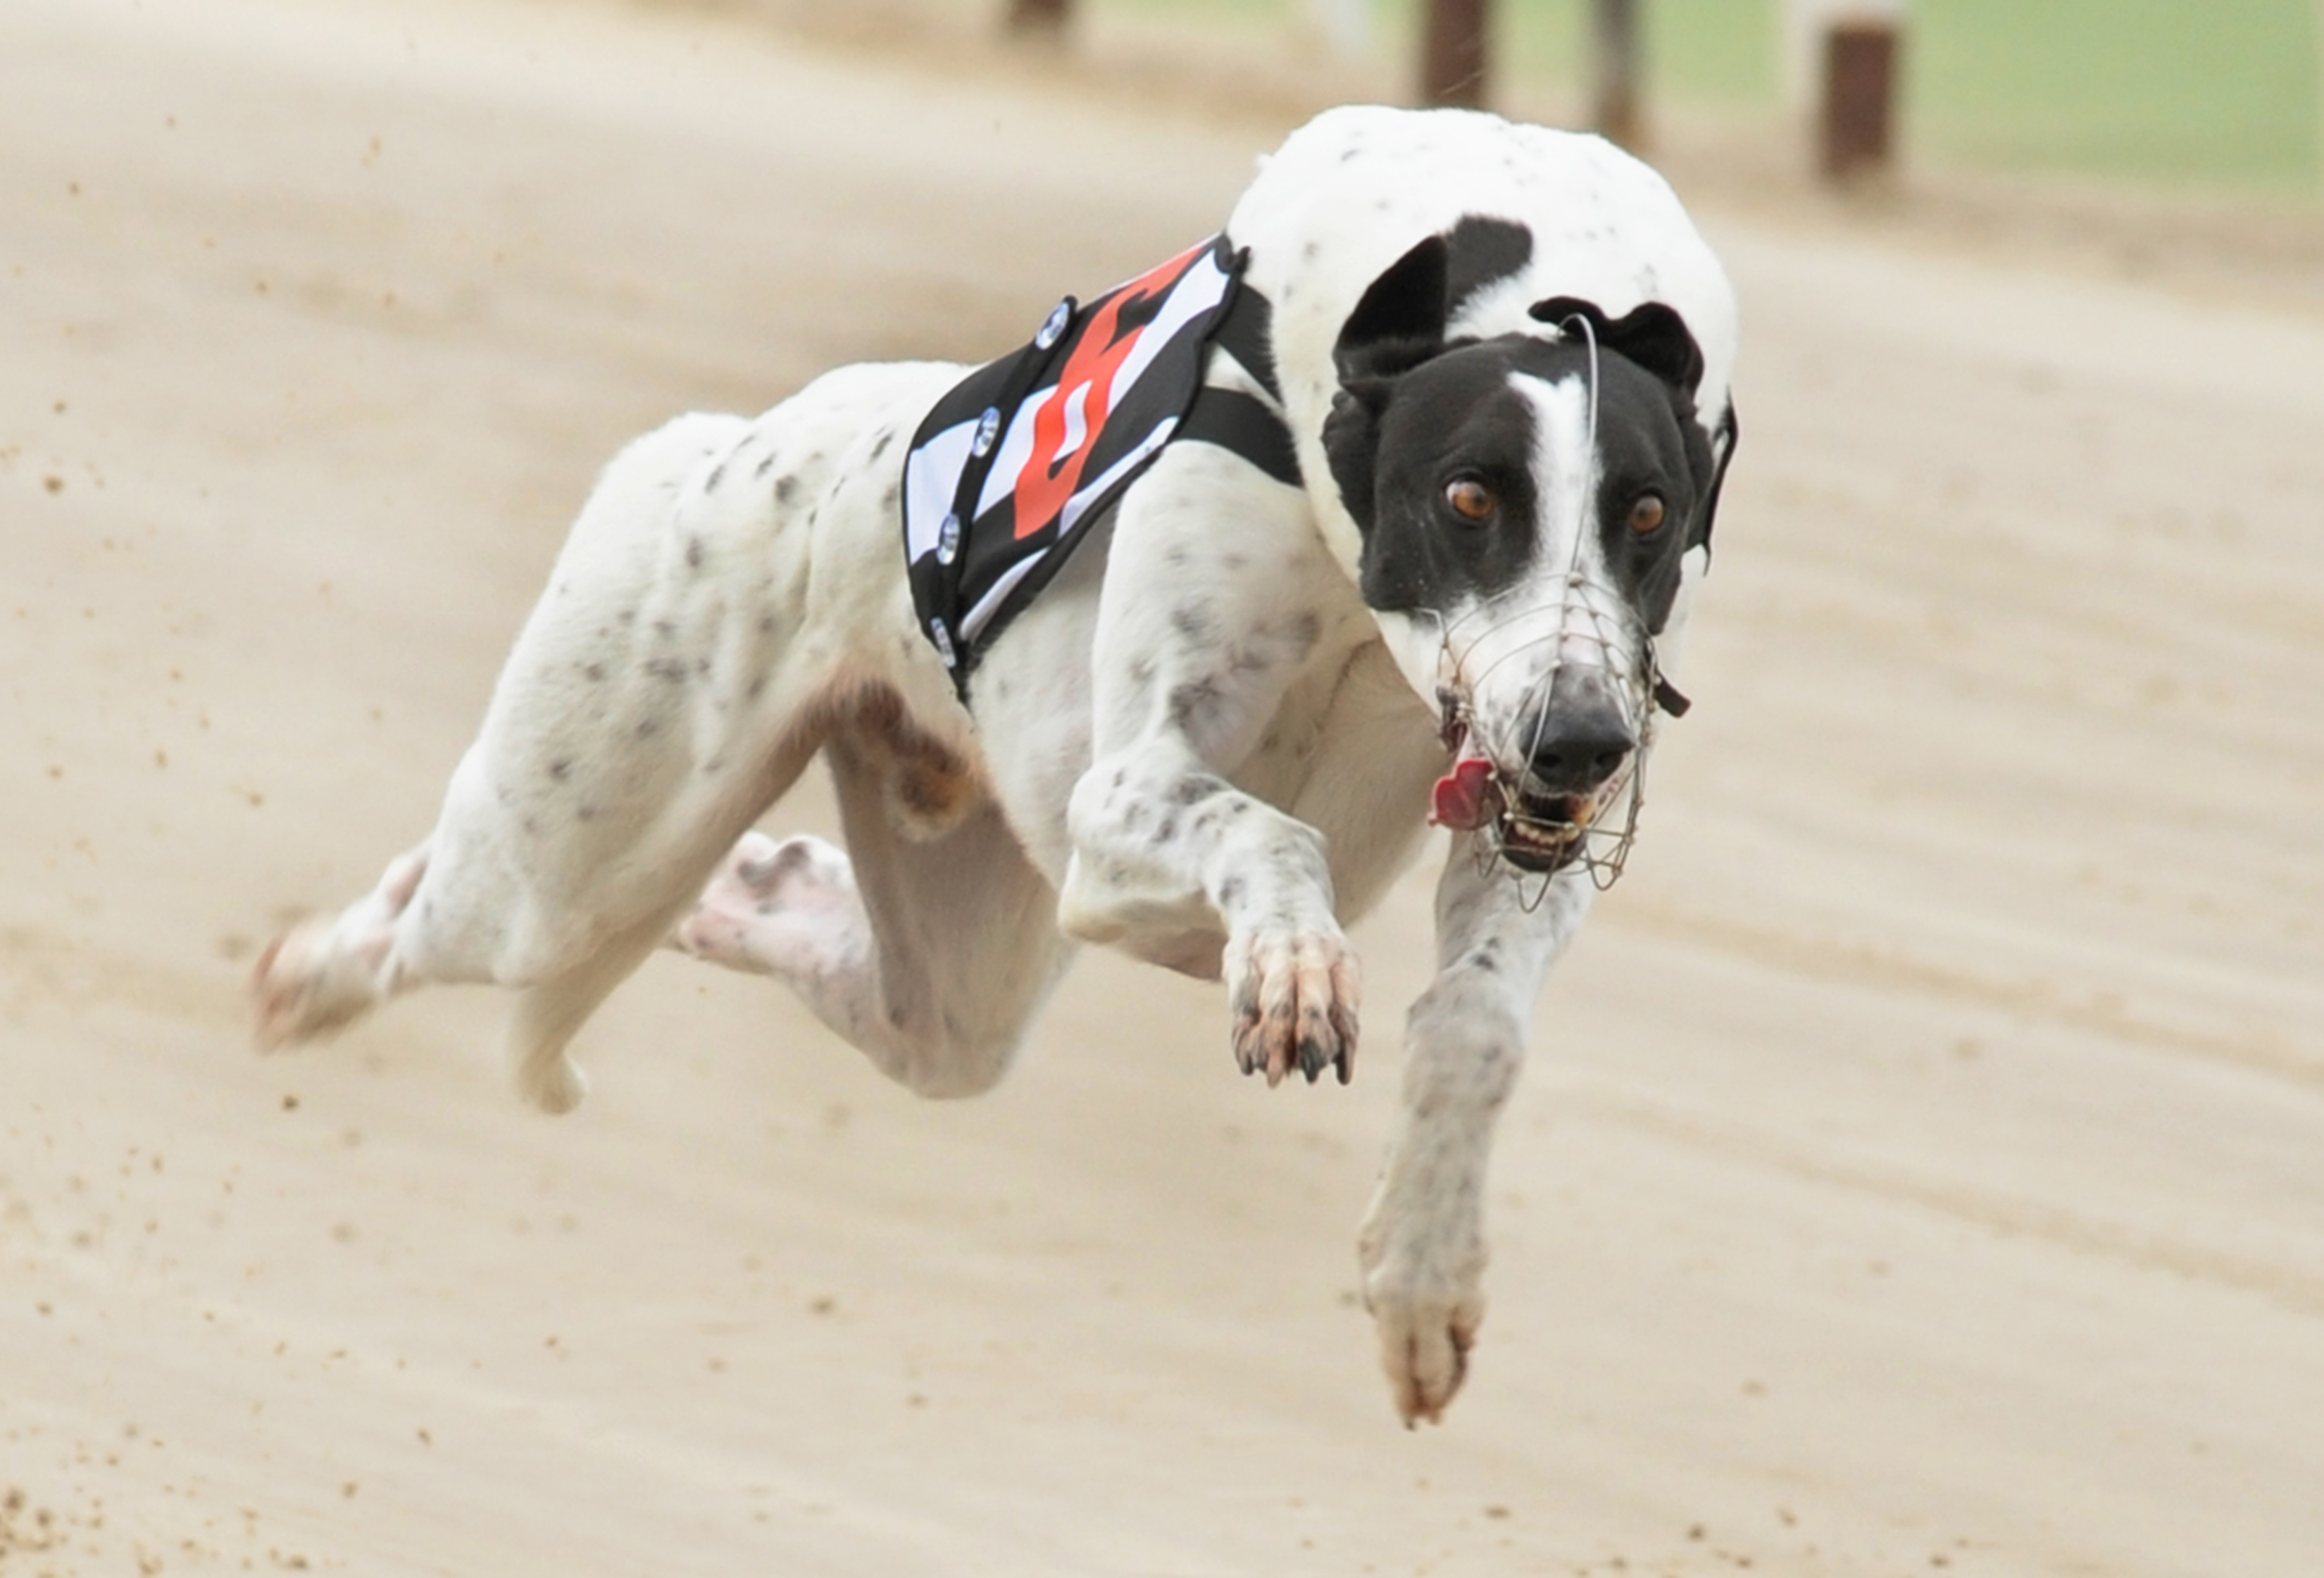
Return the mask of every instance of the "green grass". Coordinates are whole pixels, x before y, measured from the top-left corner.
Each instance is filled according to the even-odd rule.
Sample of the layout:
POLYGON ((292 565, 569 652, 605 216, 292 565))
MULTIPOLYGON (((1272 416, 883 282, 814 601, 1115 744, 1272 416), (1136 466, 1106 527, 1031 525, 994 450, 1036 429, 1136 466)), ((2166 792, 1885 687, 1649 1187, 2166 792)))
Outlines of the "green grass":
POLYGON ((2319 174, 2318 5, 2315 0, 1921 0, 1913 12, 1907 125, 1930 147, 1986 163, 2044 166, 2179 181, 2215 181, 2243 185, 2313 185, 2319 174))

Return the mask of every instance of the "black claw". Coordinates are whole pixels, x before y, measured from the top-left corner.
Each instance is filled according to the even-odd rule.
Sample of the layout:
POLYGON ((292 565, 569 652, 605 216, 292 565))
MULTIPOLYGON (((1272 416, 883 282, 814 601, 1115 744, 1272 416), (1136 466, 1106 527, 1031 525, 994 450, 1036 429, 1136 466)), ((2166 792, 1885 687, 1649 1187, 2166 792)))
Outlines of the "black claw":
POLYGON ((1351 1059, 1346 1051, 1342 1050, 1333 1058, 1338 1082, 1343 1085, 1351 1084, 1352 1077, 1351 1059))
POLYGON ((1323 1047, 1315 1038, 1309 1037, 1301 1038, 1297 1047, 1298 1066, 1309 1084, 1314 1084, 1325 1064, 1323 1047))

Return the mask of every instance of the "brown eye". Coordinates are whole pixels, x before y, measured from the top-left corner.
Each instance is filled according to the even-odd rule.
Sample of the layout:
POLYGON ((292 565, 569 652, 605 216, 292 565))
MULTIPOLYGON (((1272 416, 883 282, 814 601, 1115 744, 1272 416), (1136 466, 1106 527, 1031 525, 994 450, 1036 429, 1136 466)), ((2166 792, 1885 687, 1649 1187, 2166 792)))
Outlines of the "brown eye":
POLYGON ((1628 527, 1632 533, 1638 536, 1651 535, 1663 525, 1666 512, 1665 503, 1655 494, 1642 495, 1633 505, 1628 519, 1628 527))
POLYGON ((1460 517, 1472 522, 1481 522, 1490 519, 1497 509, 1497 498, 1490 489, 1474 479, 1463 478, 1452 482, 1446 486, 1444 496, 1448 506, 1460 517))

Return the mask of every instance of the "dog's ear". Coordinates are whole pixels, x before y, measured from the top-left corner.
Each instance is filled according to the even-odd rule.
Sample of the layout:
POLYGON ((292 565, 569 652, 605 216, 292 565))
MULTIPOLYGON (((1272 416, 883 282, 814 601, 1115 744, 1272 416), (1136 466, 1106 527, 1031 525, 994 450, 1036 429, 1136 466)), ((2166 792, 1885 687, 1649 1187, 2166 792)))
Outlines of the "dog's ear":
POLYGON ((1371 282, 1342 327, 1333 351, 1340 383, 1321 434, 1330 470, 1342 499, 1360 531, 1370 534, 1374 514, 1374 475, 1379 420, 1399 376, 1438 355, 1445 345, 1451 246, 1445 235, 1433 235, 1417 244, 1371 282))
POLYGON ((1342 329, 1333 349, 1334 365, 1342 384, 1370 403, 1385 400, 1379 383, 1434 356, 1444 345, 1448 304, 1449 244, 1444 236, 1435 235, 1414 246, 1369 286, 1342 329))
POLYGON ((1673 386, 1692 401, 1700 384, 1705 364, 1699 346, 1679 313, 1665 302, 1646 301, 1618 319, 1608 319, 1599 305, 1575 297, 1555 297, 1536 303, 1528 311, 1533 318, 1561 328, 1576 317, 1586 319, 1600 346, 1622 355, 1673 386))
POLYGON ((1434 235, 1416 245, 1370 285, 1341 331, 1333 354, 1340 383, 1321 434, 1330 470, 1341 498, 1361 531, 1370 532, 1374 512, 1374 475, 1379 419, 1388 404, 1397 378, 1440 353, 1445 346, 1451 247, 1445 236, 1434 235))

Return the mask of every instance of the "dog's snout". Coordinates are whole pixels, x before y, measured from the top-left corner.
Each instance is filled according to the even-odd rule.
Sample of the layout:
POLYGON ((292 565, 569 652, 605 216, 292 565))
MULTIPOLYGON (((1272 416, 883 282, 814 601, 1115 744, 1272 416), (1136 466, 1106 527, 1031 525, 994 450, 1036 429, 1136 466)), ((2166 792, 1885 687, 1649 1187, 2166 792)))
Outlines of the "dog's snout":
POLYGON ((1553 698, 1546 708, 1527 766, 1531 778, 1547 793, 1577 796, 1595 790, 1615 775, 1637 743, 1637 734, 1609 697, 1593 696, 1553 698))

